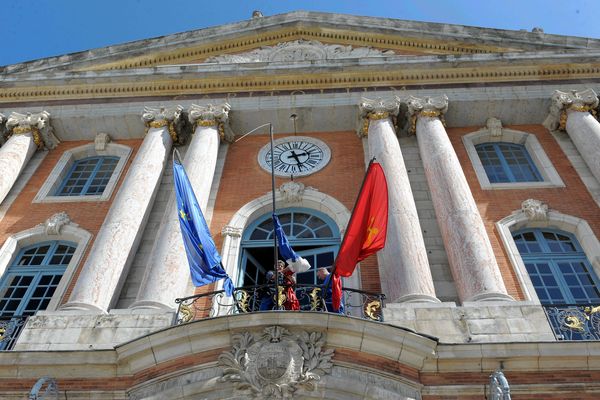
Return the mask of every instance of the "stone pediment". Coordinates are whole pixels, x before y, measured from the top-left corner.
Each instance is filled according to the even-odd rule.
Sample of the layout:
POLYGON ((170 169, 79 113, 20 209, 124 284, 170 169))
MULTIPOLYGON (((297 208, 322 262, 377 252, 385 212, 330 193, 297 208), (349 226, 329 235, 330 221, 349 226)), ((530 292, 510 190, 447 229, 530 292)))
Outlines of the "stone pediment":
POLYGON ((299 11, 285 14, 257 18, 241 22, 133 42, 2 67, 0 73, 27 73, 51 71, 93 71, 135 69, 169 65, 203 64, 210 60, 227 60, 237 63, 238 57, 257 56, 262 60, 264 55, 269 53, 269 59, 285 57, 295 59, 290 53, 291 47, 303 47, 299 54, 307 60, 327 54, 327 59, 342 57, 357 58, 390 55, 449 55, 483 54, 548 50, 556 51, 574 49, 600 49, 600 40, 568 37, 534 32, 508 31, 454 25, 299 11), (299 46, 316 42, 322 45, 318 51, 312 46, 299 46))

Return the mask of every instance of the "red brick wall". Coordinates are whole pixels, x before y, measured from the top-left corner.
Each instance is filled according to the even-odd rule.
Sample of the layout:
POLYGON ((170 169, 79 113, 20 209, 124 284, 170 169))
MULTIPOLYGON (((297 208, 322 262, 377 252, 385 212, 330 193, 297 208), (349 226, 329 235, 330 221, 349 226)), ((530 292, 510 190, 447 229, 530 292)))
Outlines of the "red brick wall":
POLYGON ((521 204, 525 199, 533 198, 547 203, 549 208, 570 215, 586 220, 594 231, 596 236, 600 236, 600 215, 596 204, 571 164, 552 135, 542 125, 514 125, 507 128, 530 133, 535 135, 566 186, 561 188, 522 189, 514 190, 482 190, 462 140, 462 136, 477 131, 480 127, 452 128, 446 129, 463 168, 466 177, 485 224, 509 294, 519 299, 524 299, 516 276, 496 228, 495 223, 521 208, 521 204))
POLYGON ((93 241, 101 226, 116 194, 141 143, 141 139, 117 141, 116 143, 129 146, 134 149, 116 187, 108 201, 88 202, 40 203, 31 203, 62 155, 64 151, 91 143, 87 141, 70 141, 59 144, 57 148, 49 152, 19 195, 12 204, 4 218, 0 222, 0 247, 4 242, 11 235, 33 227, 43 222, 55 213, 65 211, 73 221, 93 235, 92 239, 71 284, 62 300, 67 299, 79 273, 79 269, 83 265, 93 241))
MULTIPOLYGON (((224 226, 228 224, 233 215, 245 204, 271 191, 271 175, 260 167, 257 160, 258 151, 270 140, 267 135, 247 137, 229 146, 211 223, 211 229, 218 249, 222 247, 222 238, 219 233, 224 226)), ((295 178, 295 181, 303 183, 306 187, 311 186, 335 198, 351 210, 353 206, 365 172, 364 155, 362 142, 354 132, 337 132, 333 133, 310 133, 301 135, 317 138, 327 143, 332 152, 331 160, 325 168, 315 174, 305 177, 295 178)), ((363 261, 361 274, 365 290, 380 291, 379 275, 377 270, 376 259, 373 257, 363 261)), ((290 179, 288 178, 276 178, 276 188, 290 179)), ((275 135, 281 137, 289 136, 289 134, 275 135)))

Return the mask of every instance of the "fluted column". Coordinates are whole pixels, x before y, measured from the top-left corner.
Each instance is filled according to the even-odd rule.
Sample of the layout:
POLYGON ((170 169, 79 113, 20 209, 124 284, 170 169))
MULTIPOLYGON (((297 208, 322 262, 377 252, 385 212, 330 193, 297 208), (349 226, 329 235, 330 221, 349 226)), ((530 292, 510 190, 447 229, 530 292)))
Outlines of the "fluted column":
POLYGON ((369 158, 375 157, 385 172, 388 188, 389 211, 386 246, 378 254, 379 272, 383 291, 391 302, 439 302, 435 295, 434 287, 416 207, 403 157, 391 118, 398 113, 399 107, 398 101, 369 100, 364 98, 359 107, 363 124, 360 130, 363 135, 368 135, 369 158))
POLYGON ((507 292, 484 225, 456 154, 445 130, 442 120, 448 106, 448 100, 446 96, 435 98, 420 99, 411 96, 408 100, 408 111, 411 118, 411 130, 416 132, 420 152, 434 207, 458 293, 461 301, 502 300, 512 300, 507 292))
MULTIPOLYGON (((41 149, 45 148, 52 149, 59 143, 58 139, 54 136, 50 122, 50 113, 44 111, 34 114, 29 113, 25 114, 21 114, 13 112, 6 122, 7 133, 9 136, 8 140, 0 147, 0 205, 37 149, 41 149)), ((0 116, 1 121, 5 116, 0 116)))
POLYGON ((591 88, 583 91, 574 91, 568 92, 555 91, 552 97, 552 103, 549 116, 545 122, 545 126, 551 130, 559 130, 566 131, 592 173, 599 182, 600 180, 600 124, 597 119, 597 110, 599 102, 597 95, 591 88))
POLYGON ((173 141, 177 139, 177 128, 182 108, 178 106, 170 109, 145 108, 142 118, 148 129, 143 142, 117 194, 92 247, 68 302, 60 308, 66 310, 85 310, 95 312, 107 312, 116 301, 132 260, 136 252, 154 200, 173 141))
MULTIPOLYGON (((175 309, 175 298, 189 295, 188 290, 190 279, 190 272, 181 234, 174 191, 170 197, 149 258, 149 262, 142 281, 136 300, 132 307, 138 309, 175 309)), ((189 111, 189 120, 195 127, 194 135, 184 157, 183 164, 202 211, 205 213, 216 166, 220 140, 224 136, 230 106, 226 103, 216 107, 209 105, 205 107, 196 105, 192 105, 189 111)))

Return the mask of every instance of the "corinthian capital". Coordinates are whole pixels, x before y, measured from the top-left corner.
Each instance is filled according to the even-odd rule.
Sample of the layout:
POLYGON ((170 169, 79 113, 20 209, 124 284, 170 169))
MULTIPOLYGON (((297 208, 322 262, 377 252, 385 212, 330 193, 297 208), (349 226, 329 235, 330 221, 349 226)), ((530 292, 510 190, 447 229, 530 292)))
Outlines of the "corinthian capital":
POLYGON ((397 99, 385 99, 380 98, 374 99, 362 98, 359 104, 359 125, 357 131, 358 137, 367 136, 368 134, 369 121, 374 120, 385 119, 398 114, 399 110, 399 103, 397 99))
POLYGON ((204 106, 193 104, 190 107, 188 114, 189 121, 194 127, 201 126, 216 126, 219 132, 220 138, 232 143, 234 136, 230 128, 228 122, 228 116, 231 106, 227 103, 216 105, 209 104, 204 106))
POLYGON ((552 95, 549 115, 544 122, 544 126, 550 130, 566 130, 567 110, 582 112, 590 112, 595 116, 599 101, 596 93, 591 89, 587 89, 582 91, 577 91, 573 90, 569 92, 564 92, 557 90, 552 95))
POLYGON ((178 105, 174 107, 144 107, 141 119, 145 123, 147 131, 150 128, 159 128, 167 126, 173 142, 179 142, 179 135, 183 130, 182 121, 186 122, 180 117, 184 107, 178 105))
POLYGON ((409 134, 413 134, 416 133, 416 122, 418 117, 439 117, 443 124, 445 125, 444 115, 448 108, 448 98, 445 94, 437 97, 432 97, 418 98, 411 95, 406 101, 408 108, 408 114, 410 118, 409 134))
POLYGON ((15 135, 28 133, 32 133, 35 144, 40 148, 54 149, 60 142, 58 138, 54 134, 53 129, 50 123, 50 113, 43 111, 39 113, 30 113, 22 114, 14 112, 10 114, 6 122, 6 126, 9 136, 15 134, 15 135))

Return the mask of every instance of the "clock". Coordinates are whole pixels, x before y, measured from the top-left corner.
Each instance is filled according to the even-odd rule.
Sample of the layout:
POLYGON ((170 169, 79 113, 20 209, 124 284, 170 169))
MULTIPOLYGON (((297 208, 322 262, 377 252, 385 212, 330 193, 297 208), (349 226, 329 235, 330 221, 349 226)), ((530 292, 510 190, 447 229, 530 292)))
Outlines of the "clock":
MULTIPOLYGON (((273 144, 273 150, 274 172, 276 176, 307 176, 320 170, 327 165, 330 160, 331 154, 329 147, 322 141, 314 138, 301 136, 291 136, 275 140, 273 144)), ((270 142, 259 151, 258 157, 258 161, 261 167, 270 173, 271 171, 271 151, 270 142)))

